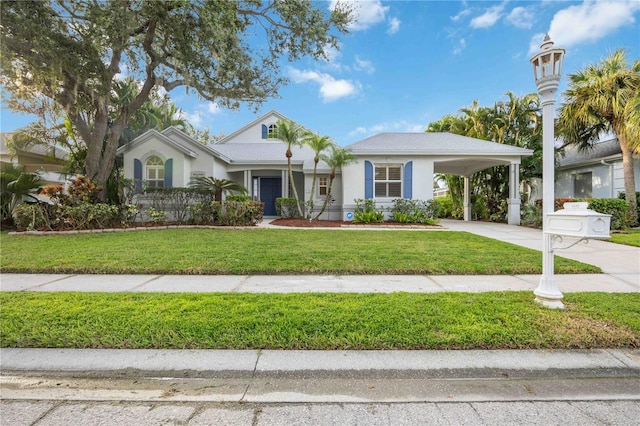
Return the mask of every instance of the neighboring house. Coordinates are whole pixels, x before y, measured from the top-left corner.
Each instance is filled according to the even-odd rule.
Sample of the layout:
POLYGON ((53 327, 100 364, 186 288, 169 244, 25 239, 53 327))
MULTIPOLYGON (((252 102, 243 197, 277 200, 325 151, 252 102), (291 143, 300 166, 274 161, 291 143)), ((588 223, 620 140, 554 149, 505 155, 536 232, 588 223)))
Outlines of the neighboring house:
POLYGON ((11 133, 0 133, 0 163, 9 163, 18 164, 24 167, 24 171, 30 173, 38 173, 43 182, 43 186, 48 185, 64 185, 66 181, 66 174, 64 173, 67 153, 57 148, 53 148, 42 145, 37 145, 24 149, 17 148, 10 143, 11 133))
MULTIPOLYGON (((622 162, 622 154, 618 140, 614 138, 601 141, 594 145, 592 149, 583 152, 572 146, 566 148, 564 154, 557 157, 555 177, 555 198, 617 198, 619 193, 624 193, 624 176, 622 162)), ((640 159, 636 157, 634 161, 635 188, 640 189, 640 159)))
MULTIPOLYGON (((519 223, 520 214, 519 181, 519 165, 522 157, 532 155, 531 150, 445 133, 390 133, 373 136, 348 147, 358 159, 357 163, 349 165, 338 171, 332 190, 332 201, 322 218, 352 220, 356 199, 372 198, 381 206, 390 206, 393 199, 398 198, 428 200, 434 197, 433 182, 434 173, 451 173, 466 176, 465 219, 470 220, 471 215, 469 177, 475 172, 497 165, 510 165, 509 223, 519 223)), ((276 111, 270 111, 212 145, 201 144, 175 128, 169 128, 161 132, 151 130, 118 149, 118 153, 124 156, 125 177, 154 186, 187 186, 193 177, 204 176, 233 180, 244 185, 252 197, 265 203, 265 216, 276 216, 275 201, 277 197, 290 196, 285 143, 269 137, 275 133, 277 120, 286 118, 276 111)), ((299 196, 306 201, 313 197, 318 207, 326 196, 330 169, 321 161, 318 166, 318 183, 315 193, 311 194, 314 152, 306 147, 301 148, 293 147, 292 163, 294 179, 299 196)))

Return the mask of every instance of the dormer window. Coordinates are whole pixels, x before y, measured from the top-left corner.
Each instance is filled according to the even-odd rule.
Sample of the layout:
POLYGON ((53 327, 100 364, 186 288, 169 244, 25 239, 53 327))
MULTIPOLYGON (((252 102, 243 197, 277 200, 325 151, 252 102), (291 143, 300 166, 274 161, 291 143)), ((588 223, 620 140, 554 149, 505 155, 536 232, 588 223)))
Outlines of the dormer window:
POLYGON ((277 125, 275 124, 265 125, 267 124, 262 124, 262 139, 277 139, 278 137, 278 132, 277 125))
POLYGON ((268 137, 269 139, 273 139, 277 138, 277 126, 276 124, 272 124, 268 126, 267 138, 268 137))

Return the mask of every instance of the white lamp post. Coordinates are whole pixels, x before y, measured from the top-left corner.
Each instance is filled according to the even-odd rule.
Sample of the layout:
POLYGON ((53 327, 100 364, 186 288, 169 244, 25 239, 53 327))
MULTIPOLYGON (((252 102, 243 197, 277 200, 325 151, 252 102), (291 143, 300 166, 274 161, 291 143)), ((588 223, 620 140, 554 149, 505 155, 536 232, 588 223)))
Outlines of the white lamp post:
POLYGON ((541 51, 531 58, 535 80, 539 94, 542 99, 543 143, 543 273, 538 286, 534 292, 537 301, 547 307, 561 309, 565 307, 562 301, 563 295, 558 289, 554 275, 554 256, 552 244, 552 236, 548 228, 547 214, 554 212, 554 113, 554 95, 558 87, 562 69, 562 65, 565 49, 553 48, 554 44, 547 33, 541 47, 541 51))

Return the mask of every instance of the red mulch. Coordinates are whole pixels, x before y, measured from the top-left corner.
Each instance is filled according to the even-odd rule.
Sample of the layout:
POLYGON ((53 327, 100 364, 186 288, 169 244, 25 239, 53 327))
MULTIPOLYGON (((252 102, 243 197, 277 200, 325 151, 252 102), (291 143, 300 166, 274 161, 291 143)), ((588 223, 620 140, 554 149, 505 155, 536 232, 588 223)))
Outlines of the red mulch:
POLYGON ((393 223, 387 222, 379 223, 357 224, 348 221, 316 220, 311 221, 306 219, 292 218, 281 219, 283 218, 269 222, 273 225, 287 227, 302 227, 306 228, 331 227, 340 227, 344 226, 353 227, 370 227, 393 228, 443 228, 439 225, 428 225, 405 223, 393 223))
POLYGON ((319 220, 315 220, 311 221, 306 219, 292 218, 281 218, 269 222, 273 225, 291 227, 339 227, 346 222, 341 221, 319 220))

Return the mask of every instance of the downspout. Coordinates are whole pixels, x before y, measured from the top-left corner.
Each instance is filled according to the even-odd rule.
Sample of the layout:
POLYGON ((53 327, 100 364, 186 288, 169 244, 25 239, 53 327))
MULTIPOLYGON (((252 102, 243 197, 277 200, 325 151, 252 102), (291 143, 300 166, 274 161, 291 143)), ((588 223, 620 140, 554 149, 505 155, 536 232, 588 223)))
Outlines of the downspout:
POLYGON ((614 190, 613 171, 614 164, 610 163, 608 163, 604 160, 599 161, 602 165, 609 166, 609 170, 610 188, 610 198, 615 198, 614 194, 614 190))

